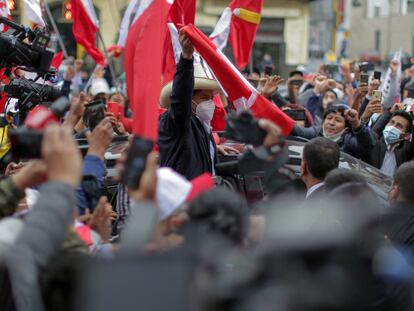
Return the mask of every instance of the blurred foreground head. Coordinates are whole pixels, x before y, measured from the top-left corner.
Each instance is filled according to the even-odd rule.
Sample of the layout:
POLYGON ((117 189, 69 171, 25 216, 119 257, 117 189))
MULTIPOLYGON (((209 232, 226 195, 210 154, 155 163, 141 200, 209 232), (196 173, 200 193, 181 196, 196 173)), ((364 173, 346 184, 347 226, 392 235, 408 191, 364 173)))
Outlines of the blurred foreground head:
POLYGON ((414 203, 414 182, 413 184, 414 176, 414 161, 410 161, 403 164, 398 168, 395 174, 393 184, 389 194, 390 201, 395 202, 403 202, 414 203))
POLYGON ((205 234, 217 235, 228 240, 236 245, 240 245, 244 240, 246 236, 248 228, 248 211, 246 201, 240 195, 225 188, 218 187, 210 191, 203 193, 191 202, 188 208, 189 223, 202 227, 205 234))

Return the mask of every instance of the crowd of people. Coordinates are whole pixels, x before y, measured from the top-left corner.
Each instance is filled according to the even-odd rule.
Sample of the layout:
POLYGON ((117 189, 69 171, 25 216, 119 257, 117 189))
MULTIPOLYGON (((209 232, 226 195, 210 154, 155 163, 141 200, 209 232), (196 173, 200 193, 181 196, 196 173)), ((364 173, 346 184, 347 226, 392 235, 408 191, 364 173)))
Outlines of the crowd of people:
MULTIPOLYGON (((121 176, 132 167, 128 160, 132 139, 125 145, 115 167, 118 176, 115 199, 110 197, 105 185, 109 162, 105 154, 116 136, 131 136, 135 113, 128 108, 128 98, 118 87, 110 88, 112 82, 99 65, 90 79, 83 72, 81 59, 67 65, 62 76, 62 95, 70 98, 70 109, 60 123, 50 122, 43 131, 40 159, 8 162, 0 183, 0 310, 134 310, 138 309, 163 310, 170 308, 189 310, 408 310, 413 309, 414 177, 413 106, 414 68, 404 69, 402 81, 398 81, 400 65, 396 59, 389 64, 390 89, 382 97, 374 96, 385 81, 372 78, 366 83, 359 78, 365 74, 356 66, 340 65, 340 74, 331 75, 323 65, 315 76, 300 70, 292 71, 286 81, 286 93, 281 92, 284 81, 279 75, 268 76, 258 70, 241 72, 253 87, 296 122, 289 138, 284 137, 279 127, 264 116, 253 123, 264 137, 260 146, 233 143, 216 133, 225 131, 226 117, 233 107, 217 83, 200 63, 194 62, 194 46, 184 32, 180 32, 181 54, 173 81, 163 87, 160 97, 158 140, 146 159, 144 169, 136 185, 121 183, 121 176), (239 165, 264 173, 264 197, 254 202, 246 200, 244 192, 228 188, 219 183, 219 164, 231 159, 242 159, 248 153, 253 157, 239 165), (340 168, 341 152, 370 164, 384 182, 383 191, 389 191, 387 202, 375 192, 366 176, 350 167, 340 168), (286 163, 287 139, 296 140, 306 141, 301 152, 300 174, 296 174, 286 163), (91 130, 84 118, 85 104, 102 100, 108 107, 104 118, 91 130), (80 137, 88 140, 87 152, 82 155, 76 142, 80 137), (385 180, 391 180, 393 185, 388 190, 385 180)), ((17 127, 15 108, 8 104, 4 116, 6 129, 17 127)), ((234 171, 238 178, 243 178, 242 173, 234 171)))

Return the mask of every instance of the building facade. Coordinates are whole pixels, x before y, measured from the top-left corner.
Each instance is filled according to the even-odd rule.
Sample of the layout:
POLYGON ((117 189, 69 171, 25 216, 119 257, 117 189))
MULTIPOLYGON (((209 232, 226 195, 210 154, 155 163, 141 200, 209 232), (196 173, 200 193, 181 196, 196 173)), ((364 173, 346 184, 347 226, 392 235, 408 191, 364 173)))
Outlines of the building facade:
MULTIPOLYGON (((251 66, 260 66, 264 54, 270 54, 275 66, 275 72, 285 73, 291 68, 299 64, 306 64, 308 60, 309 36, 309 0, 265 0, 262 17, 252 55, 251 66)), ((116 43, 118 38, 118 29, 124 12, 130 0, 93 0, 100 22, 100 29, 105 45, 109 46, 116 43)), ((231 0, 197 0, 196 24, 207 34, 211 33, 225 7, 229 4, 231 0)), ((65 18, 65 5, 70 1, 66 0, 46 0, 49 6, 70 55, 80 54, 82 50, 77 47, 71 31, 72 24, 70 19, 65 18)), ((20 2, 21 22, 28 25, 24 12, 23 0, 15 0, 20 2)))
POLYGON ((350 29, 351 33, 350 40, 350 54, 354 57, 359 57, 364 54, 377 55, 385 60, 392 53, 401 48, 407 55, 414 55, 414 0, 353 0, 351 5, 350 24, 350 29))

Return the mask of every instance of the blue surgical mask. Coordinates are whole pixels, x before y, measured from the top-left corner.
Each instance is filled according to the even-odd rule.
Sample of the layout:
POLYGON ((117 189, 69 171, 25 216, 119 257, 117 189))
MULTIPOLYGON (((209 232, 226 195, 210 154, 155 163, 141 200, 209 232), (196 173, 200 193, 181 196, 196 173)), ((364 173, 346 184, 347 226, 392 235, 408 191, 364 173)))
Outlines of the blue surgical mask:
POLYGON ((401 131, 397 128, 393 126, 386 126, 384 130, 383 131, 383 136, 385 141, 387 145, 391 145, 396 143, 400 141, 401 133, 401 131))

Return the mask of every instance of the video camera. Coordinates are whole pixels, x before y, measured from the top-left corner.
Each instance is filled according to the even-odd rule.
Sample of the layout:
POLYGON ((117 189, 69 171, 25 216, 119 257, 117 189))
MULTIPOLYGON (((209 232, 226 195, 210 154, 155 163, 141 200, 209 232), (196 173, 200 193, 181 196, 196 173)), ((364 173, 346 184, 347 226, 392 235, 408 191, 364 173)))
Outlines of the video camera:
POLYGON ((62 97, 57 100, 49 107, 42 105, 40 105, 31 111, 27 116, 24 127, 19 127, 16 129, 10 129, 9 134, 11 145, 11 153, 14 158, 21 158, 25 159, 40 158, 41 154, 41 145, 43 137, 42 129, 48 124, 52 122, 59 122, 69 108, 70 103, 67 97, 62 97))
POLYGON ((44 103, 48 103, 52 102, 56 100, 61 96, 61 92, 59 88, 51 85, 42 84, 29 80, 22 78, 18 78, 13 80, 7 85, 0 85, 0 92, 4 92, 10 97, 15 98, 19 100, 19 109, 24 111, 28 111, 35 107, 37 104, 44 103))
POLYGON ((249 111, 243 111, 239 113, 230 113, 227 118, 226 129, 222 135, 228 139, 245 144, 245 150, 242 155, 237 155, 236 158, 232 157, 226 157, 226 159, 220 159, 220 163, 215 165, 216 174, 226 180, 235 176, 237 180, 248 179, 253 176, 261 176, 263 190, 267 193, 276 193, 280 188, 292 183, 296 178, 290 170, 285 170, 284 168, 289 159, 288 150, 285 146, 285 141, 283 137, 280 137, 280 143, 271 147, 264 146, 264 142, 266 133, 258 124, 258 120, 254 118, 249 111))
POLYGON ((4 17, 0 17, 0 24, 5 24, 11 28, 5 33, 0 33, 0 66, 3 67, 10 68, 14 66, 23 67, 25 71, 35 72, 41 75, 46 74, 49 70, 54 55, 54 51, 46 47, 50 41, 50 35, 39 29, 31 30, 28 28, 13 22, 4 17), (30 44, 23 41, 27 40, 30 44))

